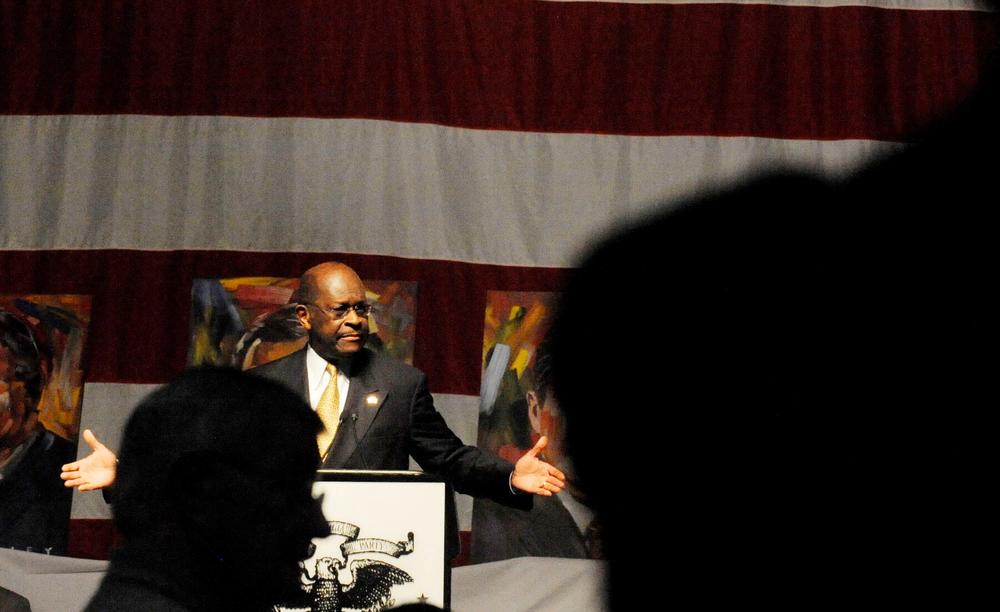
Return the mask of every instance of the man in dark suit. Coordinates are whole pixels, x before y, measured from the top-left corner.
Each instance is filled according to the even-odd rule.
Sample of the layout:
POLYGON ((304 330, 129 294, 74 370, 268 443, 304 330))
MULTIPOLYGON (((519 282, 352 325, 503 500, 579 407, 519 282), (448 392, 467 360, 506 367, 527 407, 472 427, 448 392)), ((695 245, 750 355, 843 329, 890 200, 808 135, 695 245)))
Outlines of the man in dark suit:
MULTIPOLYGON (((563 487, 563 473, 536 457, 547 441, 542 441, 514 465, 476 447, 463 444, 434 408, 425 375, 419 370, 365 348, 369 330, 369 307, 363 282, 351 267, 335 262, 325 262, 307 270, 301 277, 295 313, 310 339, 305 349, 256 368, 252 372, 283 383, 308 400, 326 424, 326 432, 319 443, 323 469, 407 469, 411 455, 425 471, 443 476, 459 493, 489 498, 507 506, 531 508, 531 498, 521 493, 555 494, 563 487), (336 398, 331 415, 321 405, 331 392, 336 398)), ((449 522, 447 554, 452 558, 459 553, 455 508, 451 499, 447 509, 449 522)))
POLYGON ((363 283, 352 268, 337 262, 324 262, 303 273, 297 297, 296 315, 310 336, 307 348, 251 370, 258 374, 285 384, 306 398, 316 409, 327 387, 335 377, 339 399, 336 422, 326 426, 336 434, 322 451, 322 468, 373 469, 407 469, 409 455, 425 470, 442 476, 460 492, 479 497, 488 497, 504 503, 523 505, 528 498, 519 498, 519 493, 553 494, 563 487, 563 473, 536 457, 546 442, 536 445, 516 466, 473 446, 464 445, 448 427, 435 408, 422 371, 365 348, 370 310, 363 283), (334 377, 326 370, 328 363, 337 368, 334 377))

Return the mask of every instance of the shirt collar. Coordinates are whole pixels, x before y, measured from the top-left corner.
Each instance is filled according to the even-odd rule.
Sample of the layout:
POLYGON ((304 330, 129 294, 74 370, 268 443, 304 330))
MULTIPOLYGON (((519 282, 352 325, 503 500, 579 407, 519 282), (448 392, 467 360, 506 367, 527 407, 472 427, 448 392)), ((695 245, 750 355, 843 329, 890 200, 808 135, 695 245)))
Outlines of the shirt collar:
POLYGON ((307 345, 306 365, 310 386, 313 387, 323 376, 328 362, 313 349, 311 345, 307 345))

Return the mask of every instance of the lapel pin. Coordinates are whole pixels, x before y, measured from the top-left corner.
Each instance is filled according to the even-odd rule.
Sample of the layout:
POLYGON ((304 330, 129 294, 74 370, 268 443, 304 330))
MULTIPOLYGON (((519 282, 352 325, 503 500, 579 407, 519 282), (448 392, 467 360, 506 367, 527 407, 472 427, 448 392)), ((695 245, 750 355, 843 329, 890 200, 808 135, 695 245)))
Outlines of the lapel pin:
POLYGON ((378 402, 378 398, 376 394, 371 393, 366 396, 365 400, 366 404, 370 407, 374 407, 378 402))

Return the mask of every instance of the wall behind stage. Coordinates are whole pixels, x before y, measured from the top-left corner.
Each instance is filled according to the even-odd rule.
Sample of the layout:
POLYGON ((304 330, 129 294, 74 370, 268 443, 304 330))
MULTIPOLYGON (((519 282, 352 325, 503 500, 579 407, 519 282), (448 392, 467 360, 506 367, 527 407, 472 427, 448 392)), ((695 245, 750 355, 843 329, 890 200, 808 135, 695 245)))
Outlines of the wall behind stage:
MULTIPOLYGON (((280 6, 261 0, 228 4, 86 1, 48 6, 0 0, 0 293, 93 295, 82 419, 112 428, 97 432, 114 443, 118 423, 147 390, 178 372, 187 362, 192 283, 196 278, 293 277, 320 260, 342 259, 366 278, 411 281, 419 284, 413 363, 427 372, 435 398, 464 438, 475 441, 482 350, 480 335, 487 291, 556 291, 581 251, 607 231, 694 190, 719 186, 748 172, 793 166, 836 175, 901 145, 913 129, 954 106, 973 86, 998 35, 994 16, 963 0, 869 1, 865 7, 833 2, 616 3, 499 1, 394 2, 365 0, 280 6)), ((94 494, 74 504, 77 554, 99 554, 106 506, 94 494)))

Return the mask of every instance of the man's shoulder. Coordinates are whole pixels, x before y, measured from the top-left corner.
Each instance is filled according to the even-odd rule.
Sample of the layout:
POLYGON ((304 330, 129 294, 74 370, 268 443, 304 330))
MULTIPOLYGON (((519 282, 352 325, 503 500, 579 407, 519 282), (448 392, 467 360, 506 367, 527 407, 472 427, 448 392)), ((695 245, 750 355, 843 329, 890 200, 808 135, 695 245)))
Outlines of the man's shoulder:
POLYGON ((22 463, 29 467, 33 471, 37 471, 43 479, 49 480, 48 476, 59 472, 63 464, 75 460, 77 451, 77 445, 63 438, 55 433, 49 430, 43 425, 39 431, 38 438, 30 448, 22 463))
POLYGON ((272 378, 293 370, 304 368, 306 349, 303 348, 282 357, 247 370, 248 373, 254 374, 268 378, 272 378))
POLYGON ((31 609, 29 600, 25 597, 15 592, 6 589, 0 586, 0 610, 15 612, 30 612, 31 609))
POLYGON ((424 378, 425 374, 421 370, 398 359, 366 348, 363 353, 359 355, 361 358, 359 365, 365 368, 369 368, 373 374, 378 375, 390 376, 394 379, 405 380, 418 380, 424 378))
POLYGON ((103 581, 85 609, 85 612, 99 612, 111 610, 121 610, 140 609, 152 612, 188 612, 189 608, 170 598, 165 594, 148 586, 140 579, 136 580, 120 578, 116 575, 109 574, 103 581))
MULTIPOLYGON (((365 348, 355 358, 354 366, 359 374, 363 372, 369 376, 404 383, 415 383, 425 378, 424 373, 419 369, 393 357, 365 348)), ((298 376, 304 371, 306 360, 306 349, 301 349, 278 359, 252 368, 247 372, 264 377, 283 381, 292 376, 298 376)))

